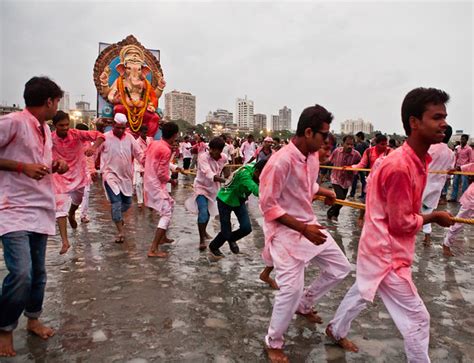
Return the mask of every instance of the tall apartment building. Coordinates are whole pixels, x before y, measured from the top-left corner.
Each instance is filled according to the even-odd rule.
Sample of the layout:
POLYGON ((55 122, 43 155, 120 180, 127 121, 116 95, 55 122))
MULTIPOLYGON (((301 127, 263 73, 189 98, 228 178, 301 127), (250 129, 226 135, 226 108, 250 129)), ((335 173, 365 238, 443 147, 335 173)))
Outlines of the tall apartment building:
POLYGON ((373 132, 374 128, 371 122, 365 121, 363 119, 359 118, 360 119, 352 120, 347 120, 341 123, 341 133, 346 134, 355 134, 360 131, 364 132, 365 134, 369 134, 373 132))
POLYGON ((64 94, 60 101, 58 105, 58 109, 67 113, 70 111, 70 95, 68 92, 64 92, 64 94))
POLYGON ((267 129, 267 116, 264 114, 254 114, 254 130, 256 131, 260 131, 266 129, 267 129))
POLYGON ((279 115, 271 115, 271 120, 272 130, 274 131, 278 131, 280 130, 280 126, 279 115))
POLYGON ((291 130, 291 109, 287 108, 287 106, 284 106, 283 108, 279 110, 279 128, 276 130, 291 130))
POLYGON ((254 101, 247 99, 246 95, 244 99, 238 98, 236 102, 235 122, 239 128, 250 129, 254 129, 254 101))
POLYGON ((165 95, 165 106, 164 117, 169 120, 177 120, 181 119, 186 121, 193 125, 197 124, 196 123, 196 97, 190 93, 186 92, 181 92, 174 90, 165 95))

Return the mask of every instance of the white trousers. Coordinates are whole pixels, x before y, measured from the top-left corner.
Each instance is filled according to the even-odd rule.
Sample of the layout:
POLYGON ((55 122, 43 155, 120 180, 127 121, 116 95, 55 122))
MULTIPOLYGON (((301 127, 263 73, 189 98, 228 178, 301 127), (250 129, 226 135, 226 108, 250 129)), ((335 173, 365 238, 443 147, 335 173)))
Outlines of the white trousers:
MULTIPOLYGON (((430 316, 425 306, 418 293, 414 293, 408 281, 400 277, 392 270, 380 284, 377 291, 383 302, 404 339, 404 344, 408 362, 431 362, 428 355, 430 320, 430 316)), ((329 324, 336 339, 347 337, 352 322, 366 306, 366 301, 361 296, 358 289, 357 280, 347 293, 339 306, 333 319, 329 324)))
POLYGON ((84 189, 84 193, 82 201, 80 208, 81 209, 80 218, 87 218, 88 216, 89 203, 90 189, 91 185, 89 184, 87 184, 84 189))
POLYGON ((143 178, 140 174, 135 180, 135 187, 137 199, 137 203, 139 204, 143 204, 144 201, 143 196, 143 178))
MULTIPOLYGON (((447 233, 443 242, 444 245, 450 247, 452 246, 456 239, 462 231, 464 227, 464 223, 456 223, 449 228, 447 233)), ((461 207, 456 217, 461 218, 469 219, 474 217, 474 210, 472 209, 466 209, 462 204, 461 207)))
POLYGON ((315 302, 322 297, 337 284, 346 277, 351 270, 351 266, 347 259, 334 240, 328 238, 328 246, 310 261, 318 266, 321 272, 319 276, 315 279, 307 289, 303 290, 304 286, 304 282, 305 262, 294 258, 288 254, 281 244, 272 244, 270 251, 276 275, 276 279, 279 289, 275 298, 271 320, 267 335, 265 339, 267 346, 277 349, 282 349, 284 344, 284 334, 287 330, 292 318, 297 310, 303 313, 310 312, 315 302))
MULTIPOLYGON (((423 232, 423 233, 427 234, 431 234, 432 230, 431 224, 429 222, 428 224, 424 224, 422 228, 423 232)), ((434 209, 433 208, 429 208, 422 205, 422 214, 428 214, 432 213, 434 209)))

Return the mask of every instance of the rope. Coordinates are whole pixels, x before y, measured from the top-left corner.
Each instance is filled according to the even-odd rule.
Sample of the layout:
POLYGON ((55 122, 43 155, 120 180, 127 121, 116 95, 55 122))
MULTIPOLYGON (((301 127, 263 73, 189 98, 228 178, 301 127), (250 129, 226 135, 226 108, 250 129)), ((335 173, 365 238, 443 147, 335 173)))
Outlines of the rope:
MULTIPOLYGON (((448 171, 450 170, 428 170, 429 173, 434 174, 442 174, 457 175, 461 175, 474 176, 474 172, 448 171)), ((370 172, 371 169, 363 168, 340 167, 334 166, 324 165, 320 165, 320 168, 339 170, 348 171, 365 171, 370 172)))
MULTIPOLYGON (((365 204, 361 203, 348 201, 339 199, 336 199, 335 205, 336 204, 337 204, 350 207, 357 209, 365 210, 365 204)), ((474 219, 469 219, 454 217, 452 217, 452 220, 456 223, 461 223, 465 224, 474 225, 474 219)), ((314 195, 313 200, 315 200, 324 201, 326 197, 318 195, 314 195)))

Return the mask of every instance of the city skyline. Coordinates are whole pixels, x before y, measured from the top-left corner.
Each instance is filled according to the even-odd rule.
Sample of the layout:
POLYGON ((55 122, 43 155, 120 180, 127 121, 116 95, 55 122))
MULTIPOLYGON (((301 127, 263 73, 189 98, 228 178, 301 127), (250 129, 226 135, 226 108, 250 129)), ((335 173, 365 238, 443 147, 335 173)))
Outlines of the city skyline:
MULTIPOLYGON (((127 3, 108 4, 96 2, 28 2, 4 0, 0 5, 2 24, 0 62, 0 103, 23 105, 22 94, 24 85, 33 75, 48 75, 69 93, 71 106, 83 96, 95 108, 96 91, 92 79, 93 66, 98 53, 98 42, 116 43, 132 33, 146 48, 160 49, 162 66, 167 85, 165 93, 177 88, 197 96, 196 122, 204 122, 209 111, 218 108, 234 111, 235 98, 247 94, 255 103, 255 112, 267 114, 267 121, 285 104, 292 109, 292 129, 296 128, 297 119, 304 108, 319 102, 335 115, 331 129, 339 130, 341 121, 360 118, 372 121, 375 129, 390 133, 404 134, 399 114, 402 99, 409 90, 419 86, 430 86, 443 89, 452 96, 448 106, 448 122, 455 128, 473 134, 472 27, 473 3, 387 3, 324 3, 320 2, 292 3, 191 2, 184 6, 180 3, 147 3, 148 13, 160 13, 160 26, 158 30, 148 26, 140 16, 128 18, 126 27, 115 21, 130 8, 127 3), (81 14, 77 16, 55 16, 55 14, 81 14)), ((164 95, 160 100, 160 107, 164 109, 164 95)))

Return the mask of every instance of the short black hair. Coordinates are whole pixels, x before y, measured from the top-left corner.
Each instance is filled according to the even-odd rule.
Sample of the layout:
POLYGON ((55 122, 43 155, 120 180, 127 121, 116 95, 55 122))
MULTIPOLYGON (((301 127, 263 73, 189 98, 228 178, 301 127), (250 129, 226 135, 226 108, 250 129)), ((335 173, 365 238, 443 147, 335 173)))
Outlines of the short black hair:
POLYGON ((375 143, 378 144, 384 141, 388 141, 387 136, 384 135, 379 133, 379 134, 376 135, 375 139, 375 143))
POLYGON ((356 136, 363 140, 365 139, 365 134, 361 131, 360 131, 356 133, 356 136))
POLYGON ((311 106, 304 109, 299 118, 296 134, 298 136, 304 136, 305 131, 307 128, 311 128, 313 132, 317 132, 322 128, 322 124, 326 123, 330 124, 333 119, 333 115, 323 107, 317 104, 315 106, 311 106))
POLYGON ((411 133, 411 129, 409 120, 411 116, 421 119, 423 114, 426 110, 426 106, 430 104, 438 105, 441 104, 445 104, 449 101, 450 97, 445 91, 439 89, 418 87, 412 90, 406 95, 402 103, 401 112, 402 121, 405 132, 408 137, 411 133))
POLYGON ((169 139, 179 132, 179 128, 177 124, 173 122, 169 121, 171 122, 164 123, 162 126, 162 135, 163 139, 169 139))
POLYGON ((252 134, 248 134, 247 136, 247 140, 249 138, 254 138, 254 135, 252 134))
POLYGON ((223 137, 214 137, 209 143, 209 148, 212 149, 220 150, 222 152, 225 146, 225 141, 221 138, 223 137))
POLYGON ((79 130, 88 131, 89 129, 89 128, 86 124, 82 123, 78 123, 75 128, 79 130))
POLYGON ((70 120, 69 115, 69 114, 63 111, 59 110, 56 114, 52 119, 53 125, 55 125, 59 122, 66 119, 69 121, 70 120))
POLYGON ((467 134, 463 134, 462 136, 461 134, 461 139, 464 138, 468 140, 469 140, 469 135, 467 134))
POLYGON ((281 141, 282 140, 278 137, 273 137, 273 140, 274 142, 279 144, 281 141))
POLYGON ((445 136, 443 140, 443 143, 448 144, 450 139, 452 135, 452 127, 449 125, 447 125, 447 127, 445 131, 445 136))
POLYGON ((54 99, 63 97, 64 93, 63 91, 57 84, 47 77, 33 77, 26 83, 23 96, 27 107, 39 107, 44 105, 49 98, 54 99))
POLYGON ((343 143, 348 139, 352 139, 354 142, 354 136, 352 135, 345 135, 342 140, 343 142, 343 143))

